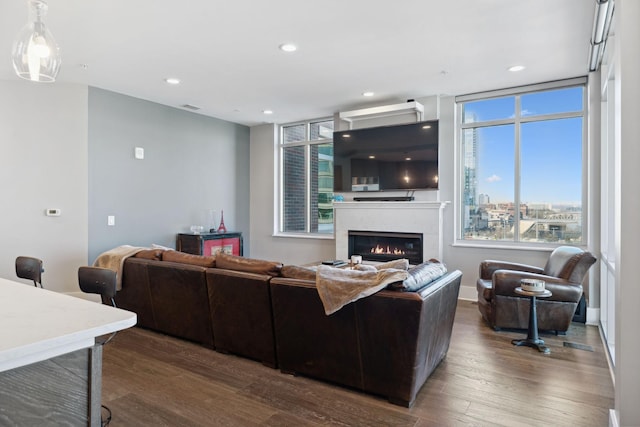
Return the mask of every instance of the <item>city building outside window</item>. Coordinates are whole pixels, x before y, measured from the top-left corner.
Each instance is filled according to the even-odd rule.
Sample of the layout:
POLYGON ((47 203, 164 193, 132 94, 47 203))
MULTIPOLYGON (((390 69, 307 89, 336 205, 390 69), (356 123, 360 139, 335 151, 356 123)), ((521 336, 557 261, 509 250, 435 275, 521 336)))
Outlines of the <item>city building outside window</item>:
POLYGON ((586 244, 585 206, 586 158, 586 79, 571 80, 477 95, 461 96, 456 99, 457 104, 460 141, 459 162, 461 173, 460 185, 459 238, 465 241, 491 241, 529 243, 586 244))
POLYGON ((279 233, 329 235, 333 235, 333 119, 322 119, 313 121, 280 126, 280 141, 280 220, 279 233))

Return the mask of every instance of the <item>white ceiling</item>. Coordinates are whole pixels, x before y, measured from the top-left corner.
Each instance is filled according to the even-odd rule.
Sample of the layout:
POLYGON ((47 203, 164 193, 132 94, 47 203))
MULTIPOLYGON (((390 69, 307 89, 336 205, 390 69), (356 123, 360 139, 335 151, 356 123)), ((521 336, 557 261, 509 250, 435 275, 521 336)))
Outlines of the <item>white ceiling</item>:
MULTIPOLYGON (((588 70, 588 49, 596 1, 590 0, 397 0, 393 2, 378 0, 252 0, 48 0, 49 12, 45 21, 61 48, 63 60, 58 82, 81 83, 179 108, 186 103, 200 107, 199 113, 246 125, 268 122, 282 123, 329 116, 335 112, 438 94, 455 95, 585 75, 588 70), (284 42, 293 42, 300 48, 294 53, 284 53, 277 47, 284 42), (180 77, 182 84, 172 87, 163 82, 166 77, 180 77), (508 72, 507 68, 518 63, 527 67, 519 73, 508 72), (375 91, 373 98, 363 98, 362 91, 375 91), (271 109, 275 113, 267 117, 261 111, 271 109)), ((13 39, 27 20, 26 0, 0 0, 0 74, 0 79, 16 79, 10 57, 13 39)))

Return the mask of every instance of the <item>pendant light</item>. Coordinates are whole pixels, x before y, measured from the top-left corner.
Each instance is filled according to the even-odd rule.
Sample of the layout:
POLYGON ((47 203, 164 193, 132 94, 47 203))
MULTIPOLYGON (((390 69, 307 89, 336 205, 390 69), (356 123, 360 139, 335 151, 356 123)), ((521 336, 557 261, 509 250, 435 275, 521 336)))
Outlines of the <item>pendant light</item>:
POLYGON ((49 7, 45 0, 28 0, 29 8, 29 21, 18 35, 13 45, 12 54, 13 67, 17 75, 21 78, 37 82, 54 82, 58 73, 61 62, 60 50, 51 33, 46 27, 43 21, 49 7))

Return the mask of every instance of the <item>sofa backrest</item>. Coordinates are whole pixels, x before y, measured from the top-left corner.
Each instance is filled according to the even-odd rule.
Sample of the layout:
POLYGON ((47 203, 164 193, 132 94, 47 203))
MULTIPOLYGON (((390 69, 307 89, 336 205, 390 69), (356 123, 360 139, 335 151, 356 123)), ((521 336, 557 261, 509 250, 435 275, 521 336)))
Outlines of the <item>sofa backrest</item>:
POLYGON ((161 332, 193 341, 213 348, 213 337, 206 279, 207 268, 196 265, 167 261, 130 257, 125 260, 122 288, 116 296, 116 304, 137 313, 139 325, 161 332))
POLYGON ((403 292, 395 290, 384 290, 346 305, 336 312, 327 316, 313 281, 289 278, 273 278, 270 282, 278 363, 283 371, 303 374, 387 396, 392 402, 410 406, 417 392, 447 352, 450 341, 462 274, 456 270, 446 274, 418 292, 403 292))
POLYGON ((560 246, 551 253, 544 269, 544 274, 550 276, 561 278, 573 283, 580 284, 589 268, 594 264, 596 260, 594 256, 589 252, 576 247, 566 246, 560 246))

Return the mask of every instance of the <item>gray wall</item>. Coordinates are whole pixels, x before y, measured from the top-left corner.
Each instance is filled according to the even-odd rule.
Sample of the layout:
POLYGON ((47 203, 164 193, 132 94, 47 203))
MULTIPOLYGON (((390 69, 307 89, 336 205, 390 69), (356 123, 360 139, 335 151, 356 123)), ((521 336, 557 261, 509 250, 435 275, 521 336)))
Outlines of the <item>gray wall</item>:
POLYGON ((175 247, 175 233, 188 232, 191 225, 205 225, 205 214, 208 209, 214 209, 220 222, 220 213, 223 209, 226 229, 245 233, 245 255, 249 254, 249 127, 204 116, 95 88, 89 88, 89 260, 90 264, 102 252, 120 245, 147 246, 154 244, 175 247), (134 156, 134 147, 144 147, 144 160, 137 160, 134 156), (107 226, 108 215, 115 215, 115 226, 107 226))
POLYGON ((58 291, 71 291, 77 289, 77 267, 86 264, 87 240, 87 86, 57 83, 53 85, 20 81, 17 77, 13 80, 0 80, 0 204, 2 208, 0 226, 0 277, 21 281, 15 277, 15 257, 21 255, 33 256, 44 260, 43 284, 46 288, 58 291), (61 217, 44 216, 47 208, 61 209, 61 217))

